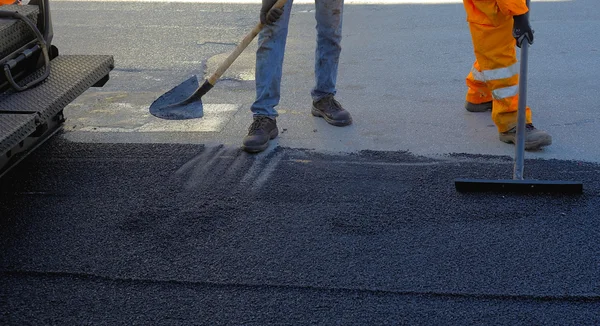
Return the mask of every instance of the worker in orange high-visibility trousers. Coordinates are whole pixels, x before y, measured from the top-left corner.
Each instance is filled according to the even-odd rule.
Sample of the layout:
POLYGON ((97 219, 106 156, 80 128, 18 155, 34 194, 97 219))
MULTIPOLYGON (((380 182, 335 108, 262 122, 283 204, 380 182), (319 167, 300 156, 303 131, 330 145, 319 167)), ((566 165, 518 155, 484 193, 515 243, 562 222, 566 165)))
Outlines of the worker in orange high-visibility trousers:
MULTIPOLYGON (((492 119, 498 128, 500 140, 507 143, 516 143, 516 133, 518 102, 519 65, 516 55, 515 45, 520 47, 525 39, 529 44, 533 44, 533 33, 526 15, 528 9, 525 0, 463 0, 471 35, 476 59, 466 81, 468 88, 465 107, 469 112, 481 112, 492 111, 492 119)), ((532 123, 531 110, 527 106, 526 117, 525 149, 534 150, 552 144, 552 137, 546 132, 535 128, 532 123)))

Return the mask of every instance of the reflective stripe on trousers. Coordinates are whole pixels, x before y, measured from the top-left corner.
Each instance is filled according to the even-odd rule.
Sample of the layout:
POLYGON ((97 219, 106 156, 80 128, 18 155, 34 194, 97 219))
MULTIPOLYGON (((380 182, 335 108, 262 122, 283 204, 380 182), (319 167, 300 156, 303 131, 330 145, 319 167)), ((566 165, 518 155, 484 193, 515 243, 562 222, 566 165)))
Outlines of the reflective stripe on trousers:
MULTIPOLYGON (((517 122, 518 98, 519 64, 516 57, 515 41, 512 35, 512 19, 501 19, 501 24, 497 26, 487 25, 469 22, 469 25, 476 59, 470 72, 466 79, 467 89, 466 101, 476 104, 493 101, 492 118, 500 133, 515 127, 517 122)), ((531 123, 531 110, 527 107, 527 123, 531 123)), ((497 16, 500 13, 493 13, 497 16)))

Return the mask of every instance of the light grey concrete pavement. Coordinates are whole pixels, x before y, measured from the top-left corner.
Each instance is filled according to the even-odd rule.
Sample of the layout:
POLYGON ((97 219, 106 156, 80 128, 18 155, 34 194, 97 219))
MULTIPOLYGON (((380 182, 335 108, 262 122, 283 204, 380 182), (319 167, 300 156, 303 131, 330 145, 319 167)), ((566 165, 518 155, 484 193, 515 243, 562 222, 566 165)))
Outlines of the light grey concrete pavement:
MULTIPOLYGON (((279 124, 283 132, 278 140, 278 146, 347 152, 362 150, 408 151, 417 155, 433 156, 455 153, 514 155, 514 147, 500 142, 489 113, 468 113, 463 108, 465 87, 464 79, 474 59, 462 3, 432 4, 346 5, 337 97, 354 116, 354 126, 337 129, 310 115, 310 90, 312 86, 315 38, 313 5, 294 4, 285 61, 279 124)), ((252 43, 203 100, 207 113, 205 118, 186 122, 163 121, 148 115, 148 106, 159 96, 194 74, 201 79, 212 73, 223 59, 255 24, 258 4, 147 3, 131 2, 74 2, 57 0, 52 2, 56 37, 55 42, 63 54, 113 54, 117 64, 105 88, 92 89, 66 109, 68 131, 63 137, 76 141, 93 142, 161 142, 239 144, 251 119, 249 107, 254 98, 254 54, 256 42, 252 43)), ((528 102, 533 110, 534 125, 553 134, 554 144, 543 151, 526 154, 526 158, 562 159, 600 162, 600 120, 596 117, 600 50, 600 7, 595 0, 533 2, 531 8, 532 22, 536 38, 530 52, 528 102)))

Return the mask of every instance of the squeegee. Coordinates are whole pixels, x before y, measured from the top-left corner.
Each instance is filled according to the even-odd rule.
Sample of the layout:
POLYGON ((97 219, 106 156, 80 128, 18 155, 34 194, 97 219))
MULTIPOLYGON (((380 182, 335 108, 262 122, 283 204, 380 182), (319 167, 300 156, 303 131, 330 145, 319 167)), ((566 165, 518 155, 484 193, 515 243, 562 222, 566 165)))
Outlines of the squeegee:
MULTIPOLYGON (((570 181, 526 180, 523 178, 524 166, 525 138, 526 122, 527 71, 528 65, 528 52, 529 44, 526 40, 521 47, 521 53, 519 83, 518 118, 516 134, 515 155, 513 174, 513 179, 503 180, 463 179, 456 179, 455 184, 456 190, 460 192, 506 192, 529 193, 557 193, 578 194, 583 192, 583 186, 582 182, 570 181)), ((530 1, 527 0, 528 9, 530 1)))

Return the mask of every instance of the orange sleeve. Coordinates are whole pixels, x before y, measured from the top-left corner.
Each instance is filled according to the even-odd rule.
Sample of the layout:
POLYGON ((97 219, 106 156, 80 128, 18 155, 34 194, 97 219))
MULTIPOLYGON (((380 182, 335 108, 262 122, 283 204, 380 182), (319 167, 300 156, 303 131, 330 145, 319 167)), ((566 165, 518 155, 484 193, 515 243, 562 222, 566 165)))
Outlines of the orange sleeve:
POLYGON ((515 16, 524 14, 528 12, 528 9, 525 0, 497 0, 497 4, 501 12, 506 15, 511 16, 515 16))

